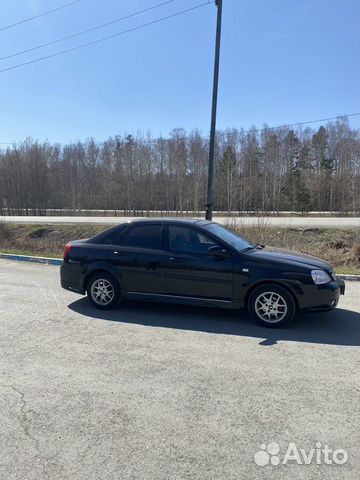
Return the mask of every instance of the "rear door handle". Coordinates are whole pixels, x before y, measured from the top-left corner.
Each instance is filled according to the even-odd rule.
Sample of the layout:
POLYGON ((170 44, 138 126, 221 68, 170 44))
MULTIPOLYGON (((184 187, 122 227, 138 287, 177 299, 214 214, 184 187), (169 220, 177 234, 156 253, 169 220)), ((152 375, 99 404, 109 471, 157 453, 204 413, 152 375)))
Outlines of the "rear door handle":
POLYGON ((160 262, 158 261, 153 261, 149 262, 146 268, 148 270, 155 270, 160 267, 160 262))
POLYGON ((125 252, 117 251, 113 251, 113 254, 117 256, 125 255, 125 252))

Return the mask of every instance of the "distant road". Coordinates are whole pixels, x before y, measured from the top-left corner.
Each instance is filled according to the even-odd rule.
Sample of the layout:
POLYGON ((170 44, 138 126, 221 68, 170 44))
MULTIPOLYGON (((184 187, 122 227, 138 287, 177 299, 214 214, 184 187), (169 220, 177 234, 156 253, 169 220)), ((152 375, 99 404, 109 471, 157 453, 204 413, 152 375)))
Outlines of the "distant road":
MULTIPOLYGON (((214 221, 223 224, 236 224, 240 226, 254 226, 261 225, 275 227, 280 227, 325 228, 360 228, 360 217, 227 217, 223 217, 215 217, 214 221)), ((7 221, 20 224, 101 224, 108 225, 120 223, 135 219, 140 219, 141 217, 99 217, 49 216, 0 216, 0 221, 7 221)))

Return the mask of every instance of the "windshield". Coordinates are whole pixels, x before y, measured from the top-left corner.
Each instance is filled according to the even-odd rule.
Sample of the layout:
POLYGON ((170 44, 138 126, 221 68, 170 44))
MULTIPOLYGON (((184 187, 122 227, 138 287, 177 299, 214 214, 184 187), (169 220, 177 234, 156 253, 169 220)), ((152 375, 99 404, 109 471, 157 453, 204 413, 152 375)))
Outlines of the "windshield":
POLYGON ((256 246, 250 242, 244 237, 238 234, 233 231, 215 223, 211 223, 203 226, 203 227, 210 232, 214 234, 219 238, 234 248, 239 251, 249 248, 253 248, 256 246))

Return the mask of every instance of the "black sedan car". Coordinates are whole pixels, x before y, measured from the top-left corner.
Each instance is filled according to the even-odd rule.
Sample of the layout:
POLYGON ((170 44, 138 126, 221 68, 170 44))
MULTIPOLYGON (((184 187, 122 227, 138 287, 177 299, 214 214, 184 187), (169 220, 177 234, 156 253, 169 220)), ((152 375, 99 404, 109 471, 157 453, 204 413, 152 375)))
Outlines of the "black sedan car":
POLYGON ((130 221, 111 228, 86 240, 73 241, 66 245, 61 270, 61 284, 64 289, 87 295, 92 304, 99 309, 108 309, 118 304, 121 299, 130 299, 218 306, 232 308, 247 308, 252 318, 265 327, 278 327, 289 324, 298 309, 329 310, 337 305, 340 294, 344 294, 345 286, 343 281, 335 277, 332 267, 324 261, 310 256, 255 244, 238 234, 214 222, 199 220, 161 218, 130 221))

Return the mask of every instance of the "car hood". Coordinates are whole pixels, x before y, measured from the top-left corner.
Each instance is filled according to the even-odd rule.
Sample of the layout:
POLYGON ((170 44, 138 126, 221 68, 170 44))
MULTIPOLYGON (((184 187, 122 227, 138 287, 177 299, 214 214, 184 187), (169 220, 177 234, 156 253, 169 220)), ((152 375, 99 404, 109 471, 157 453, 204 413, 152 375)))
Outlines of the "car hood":
POLYGON ((320 268, 330 272, 333 270, 330 264, 318 258, 308 255, 296 252, 281 249, 274 247, 268 246, 260 250, 254 250, 251 254, 262 260, 281 261, 285 263, 288 262, 286 261, 299 263, 311 267, 320 268))

